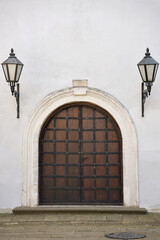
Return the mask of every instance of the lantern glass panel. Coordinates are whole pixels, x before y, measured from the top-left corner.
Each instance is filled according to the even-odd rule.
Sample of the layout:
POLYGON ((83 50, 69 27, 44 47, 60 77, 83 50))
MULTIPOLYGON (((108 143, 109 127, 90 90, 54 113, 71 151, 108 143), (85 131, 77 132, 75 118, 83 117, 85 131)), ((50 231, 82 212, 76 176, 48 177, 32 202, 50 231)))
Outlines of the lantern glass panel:
POLYGON ((154 81, 157 73, 158 67, 160 65, 156 64, 155 66, 154 79, 154 81))
POLYGON ((9 81, 8 77, 7 66, 8 65, 4 64, 2 65, 6 79, 6 81, 9 81))
POLYGON ((141 74, 142 80, 146 82, 146 77, 144 65, 140 65, 138 66, 141 74))
POLYGON ((154 66, 156 65, 146 65, 146 68, 148 77, 148 81, 154 81, 153 75, 154 71, 154 66))
POLYGON ((18 65, 17 68, 16 78, 16 82, 20 81, 19 80, 19 79, 22 69, 23 66, 22 65, 18 65))
POLYGON ((8 69, 10 77, 9 81, 10 80, 11 81, 15 81, 15 76, 16 68, 16 64, 8 64, 8 69))

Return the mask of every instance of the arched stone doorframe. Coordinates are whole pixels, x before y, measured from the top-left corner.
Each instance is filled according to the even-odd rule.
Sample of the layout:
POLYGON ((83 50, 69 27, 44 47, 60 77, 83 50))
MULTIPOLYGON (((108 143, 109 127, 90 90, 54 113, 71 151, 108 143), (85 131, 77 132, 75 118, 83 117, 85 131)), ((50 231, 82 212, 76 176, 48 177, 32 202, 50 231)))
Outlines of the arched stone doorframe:
POLYGON ((23 140, 23 162, 22 197, 22 206, 38 206, 38 163, 39 141, 39 135, 43 124, 48 117, 54 110, 63 105, 75 102, 88 102, 99 106, 109 112, 117 122, 120 128, 122 136, 123 165, 123 192, 124 206, 138 206, 138 184, 137 161, 137 138, 135 128, 132 120, 129 114, 121 103, 112 96, 102 91, 96 89, 85 87, 71 87, 73 88, 65 89, 51 93, 40 102, 33 111, 29 119, 25 129, 23 140))

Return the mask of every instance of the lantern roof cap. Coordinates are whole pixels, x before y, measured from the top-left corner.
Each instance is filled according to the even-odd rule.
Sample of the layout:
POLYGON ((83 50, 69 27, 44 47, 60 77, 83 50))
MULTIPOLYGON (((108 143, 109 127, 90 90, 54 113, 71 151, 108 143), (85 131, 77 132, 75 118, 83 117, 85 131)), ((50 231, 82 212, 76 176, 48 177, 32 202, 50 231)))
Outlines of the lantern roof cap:
POLYGON ((150 56, 149 48, 147 48, 146 50, 145 57, 136 65, 159 65, 159 63, 150 56))
POLYGON ((9 58, 2 63, 3 64, 16 64, 23 65, 23 64, 15 55, 13 48, 12 47, 11 52, 9 58))

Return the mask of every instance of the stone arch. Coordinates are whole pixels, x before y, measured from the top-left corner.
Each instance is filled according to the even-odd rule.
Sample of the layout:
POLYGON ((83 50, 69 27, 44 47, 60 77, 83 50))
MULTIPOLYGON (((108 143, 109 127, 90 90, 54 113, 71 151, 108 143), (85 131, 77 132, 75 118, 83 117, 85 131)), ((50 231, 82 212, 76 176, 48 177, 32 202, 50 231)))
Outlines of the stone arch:
POLYGON ((112 96, 104 92, 99 90, 86 87, 71 87, 73 88, 66 89, 51 93, 40 102, 32 112, 29 119, 24 132, 23 143, 23 171, 22 194, 22 206, 37 206, 39 201, 38 200, 38 151, 39 135, 44 122, 53 111, 63 105, 75 102, 86 102, 94 104, 99 106, 109 112, 117 122, 121 131, 123 147, 122 146, 123 156, 123 192, 124 206, 138 206, 138 185, 137 162, 137 138, 135 128, 132 120, 129 114, 120 102, 119 102, 112 96))

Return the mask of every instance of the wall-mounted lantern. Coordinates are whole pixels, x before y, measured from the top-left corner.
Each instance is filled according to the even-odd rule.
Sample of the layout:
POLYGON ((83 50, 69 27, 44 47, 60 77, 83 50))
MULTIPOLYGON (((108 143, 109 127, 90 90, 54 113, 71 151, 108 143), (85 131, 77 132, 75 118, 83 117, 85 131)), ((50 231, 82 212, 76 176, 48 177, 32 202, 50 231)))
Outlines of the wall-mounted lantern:
POLYGON ((23 66, 23 65, 15 56, 15 54, 13 49, 12 47, 10 55, 8 59, 2 63, 2 66, 6 80, 9 83, 11 90, 12 95, 15 96, 17 104, 17 118, 19 118, 19 99, 20 95, 19 86, 19 81, 23 66), (15 91, 15 86, 17 86, 17 88, 15 91))
POLYGON ((144 104, 148 95, 149 93, 149 96, 151 92, 151 88, 153 84, 153 83, 155 80, 159 64, 158 62, 153 59, 150 55, 149 50, 149 48, 147 48, 146 51, 145 56, 137 65, 143 82, 142 83, 142 87, 141 91, 142 97, 141 99, 142 103, 142 117, 144 117, 144 104), (144 84, 146 85, 147 89, 144 89, 144 84))

